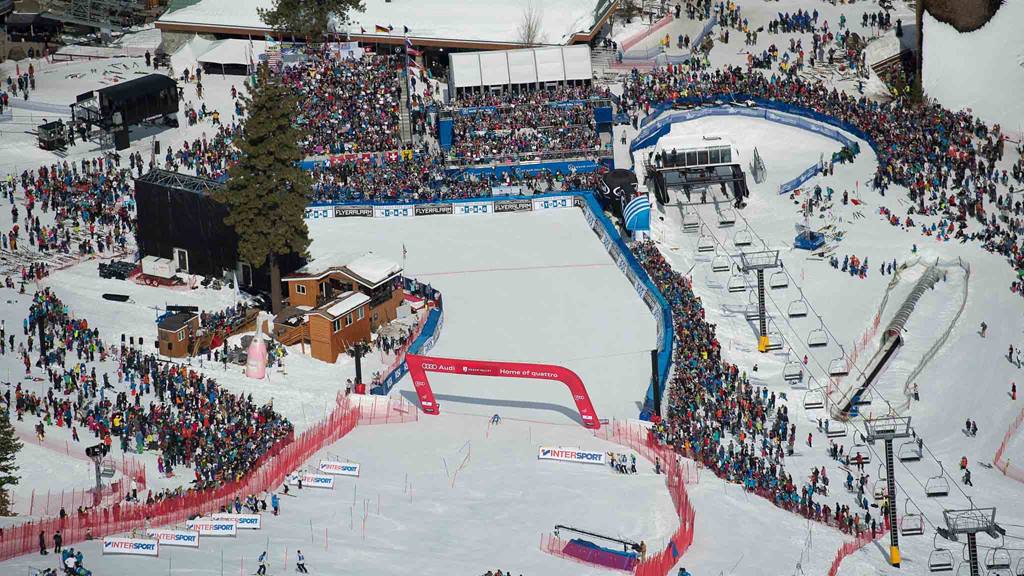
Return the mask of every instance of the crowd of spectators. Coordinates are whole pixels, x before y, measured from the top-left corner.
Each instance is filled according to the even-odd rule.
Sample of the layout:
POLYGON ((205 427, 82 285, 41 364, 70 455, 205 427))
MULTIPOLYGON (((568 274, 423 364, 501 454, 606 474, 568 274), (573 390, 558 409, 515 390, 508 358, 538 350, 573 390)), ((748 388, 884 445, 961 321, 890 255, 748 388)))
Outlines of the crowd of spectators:
POLYGON ((825 467, 815 467, 805 477, 786 466, 786 457, 793 455, 797 432, 796 424, 792 422, 786 405, 777 401, 776 393, 752 384, 745 371, 725 360, 713 325, 707 321, 701 300, 693 291, 690 281, 671 267, 652 241, 633 244, 633 252, 670 305, 675 336, 674 367, 667 391, 669 401, 666 417, 654 427, 659 441, 696 460, 724 480, 742 485, 746 490, 768 499, 778 506, 851 533, 878 529, 877 521, 867 509, 863 514, 837 502, 831 507, 827 502, 829 481, 825 467))
POLYGON ((36 293, 24 324, 25 343, 19 348, 28 374, 33 366, 45 373, 49 388, 43 398, 16 388, 14 405, 19 421, 27 410, 41 419, 41 424, 70 428, 74 439, 79 439, 78 427, 86 430, 110 448, 116 441, 122 452, 151 450, 158 452, 160 472, 169 475, 178 466, 191 466, 194 472, 193 485, 198 489, 213 487, 239 479, 277 442, 290 436, 293 426, 269 405, 256 405, 250 397, 225 391, 212 379, 185 366, 162 362, 154 355, 123 344, 119 348, 105 344, 98 331, 84 319, 75 317, 48 287, 36 293), (117 360, 116 379, 122 390, 117 392, 109 373, 97 374, 97 361, 117 360), (45 341, 38 346, 32 341, 41 323, 45 341), (30 356, 38 349, 34 363, 30 356))
POLYGON ((865 133, 874 144, 878 165, 871 186, 883 196, 893 184, 905 187, 913 205, 907 213, 943 217, 955 225, 956 231, 952 237, 961 241, 978 240, 988 250, 1005 256, 1017 270, 1023 267, 1021 206, 1013 202, 1011 194, 1000 194, 999 187, 1008 185, 1012 170, 999 167, 1006 147, 1005 136, 998 125, 990 127, 967 111, 950 111, 933 102, 914 102, 904 97, 884 103, 853 95, 793 76, 767 76, 757 71, 747 72, 738 67, 698 73, 664 69, 642 74, 634 71, 626 80, 622 101, 625 108, 634 114, 634 120, 654 105, 681 97, 690 97, 709 101, 736 94, 797 106, 835 118, 865 133))
POLYGON ((399 134, 399 109, 401 94, 401 84, 398 73, 399 63, 395 57, 366 55, 359 59, 345 59, 310 51, 302 62, 287 66, 281 73, 282 81, 300 94, 300 104, 294 121, 307 132, 300 144, 306 153, 314 155, 386 151, 401 149, 399 134))

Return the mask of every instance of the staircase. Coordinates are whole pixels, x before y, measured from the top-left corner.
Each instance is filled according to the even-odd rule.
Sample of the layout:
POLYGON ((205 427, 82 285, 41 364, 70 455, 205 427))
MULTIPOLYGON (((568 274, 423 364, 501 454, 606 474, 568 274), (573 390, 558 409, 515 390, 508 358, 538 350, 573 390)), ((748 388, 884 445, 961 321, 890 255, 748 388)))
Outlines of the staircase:
POLYGON ((591 54, 592 68, 595 73, 603 72, 612 68, 615 62, 615 51, 610 48, 598 47, 591 49, 591 54))
POLYGON ((409 84, 407 80, 403 78, 401 85, 400 116, 399 121, 400 139, 408 147, 412 147, 413 139, 411 124, 411 116, 409 108, 409 84))

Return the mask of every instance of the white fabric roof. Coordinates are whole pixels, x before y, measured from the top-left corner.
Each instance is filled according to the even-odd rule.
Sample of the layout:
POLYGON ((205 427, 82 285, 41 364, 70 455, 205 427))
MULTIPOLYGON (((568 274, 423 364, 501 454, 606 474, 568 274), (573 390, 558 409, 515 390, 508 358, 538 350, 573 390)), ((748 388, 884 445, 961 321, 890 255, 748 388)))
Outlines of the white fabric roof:
POLYGON ((326 312, 333 317, 339 317, 357 308, 370 300, 369 296, 360 292, 359 293, 350 291, 341 295, 336 303, 327 308, 326 312))
POLYGON ((592 65, 589 45, 554 46, 515 50, 449 53, 451 88, 486 86, 500 86, 512 84, 527 84, 539 82, 560 82, 570 80, 592 80, 592 65))
POLYGON ((213 42, 208 50, 197 58, 199 62, 205 64, 236 65, 247 65, 251 62, 258 63, 260 55, 266 51, 266 41, 251 41, 240 39, 226 39, 213 42))
MULTIPOLYGON (((360 28, 366 29, 366 34, 402 38, 404 26, 410 27, 410 37, 421 38, 519 43, 517 27, 530 0, 474 1, 454 0, 365 0, 365 12, 350 14, 349 32, 360 33, 360 28), (375 34, 375 25, 393 28, 390 33, 375 34)), ((257 15, 257 8, 271 8, 273 0, 175 0, 159 19, 158 23, 173 23, 269 30, 257 15)), ((541 44, 564 44, 573 33, 590 29, 595 20, 594 11, 602 0, 546 0, 533 3, 541 9, 541 44)))

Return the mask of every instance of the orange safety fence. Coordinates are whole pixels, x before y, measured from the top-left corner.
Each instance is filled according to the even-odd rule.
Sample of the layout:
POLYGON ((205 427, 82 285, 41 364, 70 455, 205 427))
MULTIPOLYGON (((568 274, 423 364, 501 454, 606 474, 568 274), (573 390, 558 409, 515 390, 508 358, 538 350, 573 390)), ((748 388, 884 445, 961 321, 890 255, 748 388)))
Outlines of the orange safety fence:
POLYGON ((144 529, 151 526, 174 525, 193 517, 215 513, 236 498, 274 489, 285 481, 287 475, 298 468, 317 452, 348 434, 356 427, 360 419, 360 408, 343 395, 337 395, 335 408, 326 419, 295 437, 293 433, 280 440, 258 459, 248 474, 215 488, 204 490, 189 489, 184 494, 149 503, 117 503, 109 507, 95 508, 83 513, 74 512, 67 517, 25 522, 5 529, 0 540, 0 561, 38 550, 38 541, 41 533, 49 543, 55 531, 61 530, 64 544, 69 545, 91 538, 101 538, 109 535, 144 529))
POLYGON ((414 422, 418 420, 419 410, 403 398, 393 398, 389 396, 367 396, 359 403, 360 411, 359 425, 391 424, 398 423, 414 422))
POLYGON ((998 469, 1006 476, 1020 482, 1024 482, 1024 469, 1018 466, 1012 465, 1010 461, 1006 456, 1006 450, 1009 443, 1018 433, 1024 421, 1024 408, 1018 415, 1008 428, 1000 445, 997 450, 993 459, 993 466, 998 469))
MULTIPOLYGON (((854 541, 844 543, 837 552, 836 556, 829 569, 828 576, 836 576, 843 560, 868 544, 882 537, 888 533, 888 525, 884 529, 878 532, 872 537, 871 533, 867 532, 857 537, 854 541)), ((889 518, 885 517, 886 525, 889 518)))

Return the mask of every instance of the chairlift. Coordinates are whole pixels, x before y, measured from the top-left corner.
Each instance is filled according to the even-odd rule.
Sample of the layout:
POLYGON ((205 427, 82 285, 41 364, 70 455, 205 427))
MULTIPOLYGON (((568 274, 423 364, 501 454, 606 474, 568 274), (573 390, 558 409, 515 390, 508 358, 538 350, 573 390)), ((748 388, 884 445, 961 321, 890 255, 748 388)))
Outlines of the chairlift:
POLYGON ((741 247, 750 246, 753 240, 752 235, 748 229, 744 229, 739 231, 734 234, 733 238, 733 242, 736 247, 741 247))
POLYGON ((769 286, 773 289, 783 289, 788 287, 789 283, 789 278, 785 271, 780 270, 772 274, 769 279, 769 286))
POLYGON ((747 287, 745 279, 743 275, 735 271, 730 277, 727 286, 730 293, 746 292, 747 287))
POLYGON ((933 548, 929 555, 928 562, 928 568, 931 573, 940 573, 953 571, 953 558, 952 554, 948 549, 938 547, 936 540, 937 534, 933 536, 933 548))
POLYGON ((917 440, 915 439, 903 442, 900 446, 898 452, 898 459, 903 462, 918 461, 922 459, 922 449, 917 440))
POLYGON ((783 371, 783 379, 788 382, 799 381, 803 379, 803 365, 798 361, 791 360, 786 362, 783 371))
POLYGON ((803 404, 805 410, 812 410, 823 409, 825 405, 824 393, 821 388, 816 388, 807 390, 804 395, 803 404))
POLYGON ((846 424, 840 421, 832 420, 826 420, 825 425, 827 438, 839 438, 847 436, 847 429, 846 424))
POLYGON ((698 240, 697 247, 697 251, 702 253, 707 252, 711 252, 715 250, 715 243, 711 237, 702 233, 698 240))
POLYGON ((748 304, 744 310, 744 318, 749 321, 756 320, 760 319, 760 309, 758 304, 748 304))
POLYGON ((700 226, 700 222, 696 212, 688 211, 683 214, 682 227, 683 231, 688 233, 697 232, 700 226))
POLYGON ((736 221, 736 215, 734 210, 730 208, 719 211, 718 218, 718 223, 720 228, 724 228, 729 227, 734 225, 736 221))
POLYGON ((872 495, 874 502, 881 505, 888 496, 887 477, 884 464, 880 464, 878 474, 872 485, 872 495))
POLYGON ((986 555, 985 562, 985 566, 987 570, 1005 570, 1010 568, 1011 564, 1011 558, 1009 553, 1003 545, 1000 545, 989 550, 986 555))
POLYGON ((833 377, 841 377, 849 374, 849 368, 846 362, 845 351, 840 345, 841 354, 840 356, 831 360, 829 367, 829 375, 833 377))
POLYGON ((781 350, 785 344, 785 341, 780 332, 770 330, 767 336, 768 338, 768 342, 765 348, 766 352, 781 350))
POLYGON ((726 255, 719 254, 714 257, 711 264, 711 268, 713 272, 725 272, 730 270, 731 266, 731 262, 730 258, 726 255))
POLYGON ((800 298, 791 302, 790 303, 787 309, 787 315, 791 318, 800 318, 808 316, 808 306, 801 293, 800 298))
POLYGON ((917 512, 910 511, 912 503, 909 499, 905 501, 905 512, 899 523, 900 533, 903 536, 915 536, 924 534, 924 518, 920 510, 915 504, 913 507, 917 512))
POLYGON ((823 319, 818 315, 819 327, 811 330, 808 334, 807 339, 807 346, 813 348, 818 348, 827 346, 829 338, 824 325, 823 319))
POLYGON ((925 490, 926 496, 931 497, 944 497, 949 495, 949 484, 944 475, 943 466, 941 461, 939 461, 940 468, 940 472, 937 476, 929 477, 926 483, 925 490))

